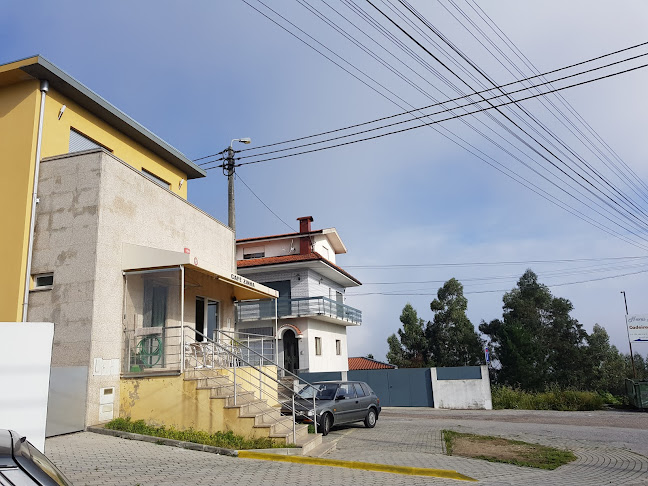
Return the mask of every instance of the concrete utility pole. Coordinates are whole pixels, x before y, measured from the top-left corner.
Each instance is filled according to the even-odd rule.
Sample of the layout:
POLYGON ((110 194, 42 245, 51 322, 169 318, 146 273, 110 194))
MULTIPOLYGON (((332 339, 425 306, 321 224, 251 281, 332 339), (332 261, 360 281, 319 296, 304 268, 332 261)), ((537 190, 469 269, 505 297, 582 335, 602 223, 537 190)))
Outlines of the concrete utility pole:
POLYGON ((246 144, 251 144, 251 138, 241 138, 239 139, 233 139, 226 151, 225 162, 223 166, 223 172, 228 178, 228 226, 236 233, 235 212, 234 178, 235 170, 235 162, 234 155, 236 151, 232 147, 234 142, 240 142, 246 144))
POLYGON ((635 380, 637 377, 634 361, 633 356, 633 352, 629 334, 629 330, 627 324, 628 315, 628 311, 626 295, 625 291, 621 291, 620 293, 622 293, 624 297, 625 308, 626 314, 626 327, 628 334, 629 345, 631 361, 633 372, 633 376, 635 380))

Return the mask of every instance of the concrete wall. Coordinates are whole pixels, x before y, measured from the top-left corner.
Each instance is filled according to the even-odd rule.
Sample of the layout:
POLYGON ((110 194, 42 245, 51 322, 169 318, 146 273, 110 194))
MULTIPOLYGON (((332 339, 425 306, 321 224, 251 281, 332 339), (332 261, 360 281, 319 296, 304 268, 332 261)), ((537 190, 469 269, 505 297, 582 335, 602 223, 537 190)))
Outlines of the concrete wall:
MULTIPOLYGON (((124 281, 121 268, 122 244, 128 243, 181 252, 186 248, 190 249, 192 258, 197 258, 200 266, 216 273, 227 275, 235 272, 233 233, 229 228, 187 202, 179 196, 147 179, 137 170, 103 150, 52 157, 42 162, 34 253, 33 273, 54 272, 53 289, 30 294, 29 320, 46 320, 56 323, 53 353, 53 366, 89 366, 86 418, 86 425, 99 423, 99 391, 107 386, 119 389, 119 366, 115 372, 94 374, 93 359, 100 358, 105 361, 120 360, 123 340, 122 315, 124 281)), ((222 301, 221 322, 234 321, 234 310, 230 290, 217 289, 222 293, 215 298, 222 301)), ((188 302, 187 311, 193 306, 188 302)))
MULTIPOLYGON (((445 374, 449 379, 438 379, 438 368, 431 368, 431 372, 432 388, 434 400, 434 408, 451 409, 492 409, 492 403, 490 383, 488 368, 485 364, 481 366, 481 379, 461 379, 459 373, 454 376, 450 374, 445 374)), ((464 368, 475 368, 473 367, 461 367, 464 368)))

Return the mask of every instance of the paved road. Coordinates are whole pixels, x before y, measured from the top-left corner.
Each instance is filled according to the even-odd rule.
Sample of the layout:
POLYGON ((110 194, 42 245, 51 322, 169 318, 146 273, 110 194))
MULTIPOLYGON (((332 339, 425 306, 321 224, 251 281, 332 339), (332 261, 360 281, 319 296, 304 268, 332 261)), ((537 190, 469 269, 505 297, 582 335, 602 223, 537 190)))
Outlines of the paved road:
MULTIPOLYGON (((325 440, 336 444, 336 449, 324 457, 409 466, 452 469, 480 480, 484 485, 531 485, 538 484, 571 485, 648 484, 648 415, 627 412, 449 411, 411 408, 385 409, 375 429, 353 426, 334 429, 325 440), (443 455, 440 431, 445 428, 519 439, 573 449, 579 460, 553 471, 544 471, 443 455)), ((298 484, 370 484, 378 486, 461 484, 452 480, 397 475, 359 470, 234 458, 99 435, 86 432, 48 439, 46 443, 46 454, 78 485, 91 485, 252 484, 275 485, 298 484)))

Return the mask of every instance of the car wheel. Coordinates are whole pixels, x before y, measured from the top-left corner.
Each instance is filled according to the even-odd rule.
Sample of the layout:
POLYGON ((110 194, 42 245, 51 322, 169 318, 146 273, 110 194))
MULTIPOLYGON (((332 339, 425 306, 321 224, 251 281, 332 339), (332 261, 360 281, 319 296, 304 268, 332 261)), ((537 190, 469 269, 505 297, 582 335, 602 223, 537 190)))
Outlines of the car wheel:
POLYGON ((364 423, 367 428, 371 428, 375 427, 377 419, 376 411, 374 409, 370 409, 367 414, 366 419, 365 417, 364 423))
POLYGON ((332 417, 330 413, 325 413, 322 417, 320 424, 320 428, 318 432, 322 433, 323 436, 326 436, 330 431, 332 424, 333 421, 332 417))

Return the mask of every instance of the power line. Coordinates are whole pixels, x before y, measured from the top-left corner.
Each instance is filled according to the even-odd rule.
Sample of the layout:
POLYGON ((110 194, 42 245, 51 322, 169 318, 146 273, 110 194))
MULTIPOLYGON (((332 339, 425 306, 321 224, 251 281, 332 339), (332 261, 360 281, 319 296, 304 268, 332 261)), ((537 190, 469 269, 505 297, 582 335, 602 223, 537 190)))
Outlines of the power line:
MULTIPOLYGON (((638 271, 597 278, 568 282, 553 284, 544 284, 549 288, 580 284, 611 279, 640 274, 648 272, 648 269, 638 271)), ((389 296, 436 296, 436 292, 430 293, 404 293, 400 294, 396 293, 371 292, 369 293, 361 293, 355 294, 349 293, 345 294, 349 297, 357 297, 374 295, 389 296)), ((493 289, 491 290, 469 291, 465 291, 463 295, 476 294, 508 292, 509 292, 513 289, 493 289)))
POLYGON ((611 261, 647 259, 648 256, 626 256, 622 257, 583 258, 559 259, 537 260, 497 261, 486 262, 482 261, 464 262, 442 262, 411 264, 391 264, 369 265, 345 265, 345 268, 384 269, 397 268, 418 268, 441 267, 460 267, 518 265, 543 264, 557 264, 581 262, 596 262, 611 261))
POLYGON ((291 226, 287 223, 270 208, 245 182, 240 176, 240 174, 236 173, 235 177, 241 181, 244 185, 257 199, 260 202, 278 219, 293 232, 297 231, 291 226))
MULTIPOLYGON (((553 195, 540 188, 519 174, 516 173, 507 167, 501 164, 498 160, 494 159, 456 135, 451 133, 448 136, 444 133, 440 133, 445 136, 455 143, 456 143, 464 148, 481 160, 485 162, 490 165, 517 182, 528 188, 537 194, 572 214, 607 233, 628 243, 638 247, 645 248, 638 244, 630 240, 620 233, 611 231, 608 227, 603 226, 598 222, 585 215, 580 211, 568 205, 565 207, 565 203, 553 195), (473 150, 466 148, 466 146, 462 144, 463 143, 470 146, 473 150), (483 157, 475 153, 475 150, 485 156, 483 157), (489 159, 494 163, 490 162, 484 158, 485 157, 489 159), (454 139, 455 137, 462 141, 460 142, 454 139), (537 190, 533 189, 534 186, 537 190)), ((616 221, 613 221, 603 215, 599 211, 594 210, 598 214, 602 216, 616 224, 622 228, 628 230, 626 228, 617 224, 616 221)), ((574 198, 575 200, 584 205, 590 209, 592 209, 591 207, 582 201, 577 198, 574 198)), ((398 103, 381 93, 385 97, 394 103, 398 106, 400 106, 398 103)), ((566 192, 570 197, 574 197, 573 195, 556 185, 564 192, 566 192)), ((530 169, 537 173, 537 172, 526 164, 524 165, 530 169)), ((291 34, 299 39, 299 36, 291 32, 291 34)), ((517 160, 521 162, 518 158, 509 153, 509 155, 513 156, 517 160)), ((310 44, 300 39, 300 40, 310 46, 310 44)), ((299 153, 293 154, 290 156, 299 155, 299 153)), ((638 237, 635 232, 630 232, 633 234, 638 237)), ((284 30, 288 30, 285 27, 281 26, 284 30)), ((259 2, 268 8, 263 2, 259 2)), ((280 24, 273 20, 277 25, 281 25, 280 24)), ((285 17, 281 16, 280 17, 285 20, 285 17)), ((351 64, 346 61, 345 62, 351 66, 351 64)), ((397 97, 402 101, 403 101, 401 97, 397 97)), ((289 22, 290 24, 294 26, 294 24, 289 22)), ((315 51, 320 52, 316 48, 315 51)), ((330 59, 326 56, 323 56, 328 59, 330 59)), ((393 93, 393 90, 388 92, 393 93)), ((283 157, 275 157, 278 158, 285 158, 283 157)), ((302 32, 304 30, 298 29, 302 32)), ((448 81, 446 78, 445 80, 447 83, 448 81)), ((276 13, 274 10, 270 9, 271 10, 276 13)), ((254 161, 256 163, 260 161, 254 161)), ((321 45, 323 44, 317 42, 321 45)), ((331 50, 327 48, 329 51, 331 50)), ((442 128, 444 131, 446 130, 442 128)), ((309 36, 311 38, 313 37, 309 36)))
MULTIPOLYGON (((430 108, 447 103, 460 100, 491 91, 526 82, 534 79, 543 77, 589 63, 624 52, 648 45, 648 41, 639 44, 624 48, 576 63, 539 74, 538 74, 514 81, 478 91, 441 102, 383 117, 368 121, 318 133, 282 141, 239 150, 239 152, 245 152, 294 142, 326 135, 394 118, 430 108)), ((285 30, 285 28, 251 5, 247 1, 241 0, 245 3, 285 30)), ((217 153, 201 157, 193 160, 194 162, 223 154, 223 151, 217 153)), ((530 86, 528 90, 535 86, 530 86)), ((584 73, 591 72, 586 70, 584 73)), ((552 81, 542 84, 547 84, 552 81)))

